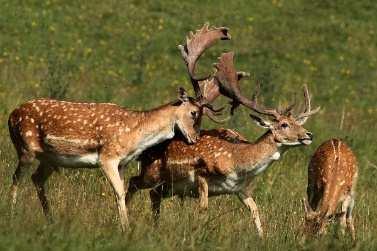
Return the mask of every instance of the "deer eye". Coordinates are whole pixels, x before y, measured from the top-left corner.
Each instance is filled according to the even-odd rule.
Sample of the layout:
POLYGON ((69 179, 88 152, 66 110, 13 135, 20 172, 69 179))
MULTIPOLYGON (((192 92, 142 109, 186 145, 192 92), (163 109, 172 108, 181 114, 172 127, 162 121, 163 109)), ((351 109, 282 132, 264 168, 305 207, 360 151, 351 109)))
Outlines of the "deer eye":
POLYGON ((191 111, 191 114, 193 118, 197 118, 198 113, 195 111, 191 111))
POLYGON ((282 123, 281 126, 281 128, 285 129, 289 127, 290 126, 286 123, 282 123))

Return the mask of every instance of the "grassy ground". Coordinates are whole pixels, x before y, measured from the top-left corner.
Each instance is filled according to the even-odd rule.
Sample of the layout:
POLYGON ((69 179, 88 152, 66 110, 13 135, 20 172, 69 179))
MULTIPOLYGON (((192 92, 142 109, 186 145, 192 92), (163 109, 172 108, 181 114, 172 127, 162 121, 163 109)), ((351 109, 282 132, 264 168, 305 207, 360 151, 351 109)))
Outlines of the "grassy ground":
MULTIPOLYGON (((344 137, 358 156, 360 167, 355 214, 355 221, 358 242, 354 249, 367 250, 377 249, 377 192, 377 152, 375 124, 377 120, 377 108, 375 96, 377 92, 377 5, 372 1, 248 1, 244 0, 228 1, 72 1, 68 0, 26 1, 12 1, 0 0, 0 132, 0 175, 2 182, 0 189, 0 250, 209 250, 242 250, 246 249, 287 250, 352 249, 349 239, 335 235, 336 226, 323 238, 300 243, 300 233, 303 216, 300 200, 305 194, 307 163, 316 146, 330 137, 344 137), (80 171, 64 170, 52 176, 48 184, 48 194, 51 200, 55 223, 48 225, 43 216, 29 177, 25 178, 14 218, 10 217, 8 192, 17 159, 8 135, 6 120, 9 114, 20 103, 36 97, 52 96, 72 100, 110 101, 133 108, 150 108, 175 98, 175 88, 181 85, 189 88, 184 66, 176 48, 188 31, 198 27, 206 21, 231 28, 232 41, 218 45, 204 56, 199 69, 203 73, 211 69, 211 65, 222 50, 235 50, 238 69, 252 72, 254 79, 261 80, 264 99, 269 105, 286 104, 304 83, 308 84, 313 96, 313 103, 321 106, 323 110, 305 125, 316 135, 312 146, 290 151, 255 181, 255 200, 259 206, 267 236, 264 241, 260 241, 246 211, 234 196, 226 196, 210 199, 210 208, 207 213, 200 213, 194 200, 189 200, 181 207, 175 198, 165 201, 159 228, 152 227, 147 193, 139 193, 131 209, 132 231, 122 235, 118 228, 117 212, 110 188, 99 170, 80 171)), ((246 110, 240 109, 226 126, 240 131, 252 140, 263 132, 249 122, 246 110)), ((244 92, 251 92, 255 81, 244 81, 244 92)), ((138 171, 134 162, 129 169, 128 177, 138 171)), ((203 127, 212 128, 217 126, 206 121, 203 127)))

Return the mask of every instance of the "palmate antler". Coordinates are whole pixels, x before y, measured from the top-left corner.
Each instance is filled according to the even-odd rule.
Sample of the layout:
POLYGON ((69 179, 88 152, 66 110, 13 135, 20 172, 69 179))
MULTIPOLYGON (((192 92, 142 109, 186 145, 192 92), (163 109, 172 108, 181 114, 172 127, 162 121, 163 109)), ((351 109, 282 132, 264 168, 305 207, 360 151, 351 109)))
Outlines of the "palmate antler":
POLYGON ((220 93, 232 99, 232 107, 231 112, 241 104, 250 109, 260 114, 268 115, 278 117, 280 116, 278 112, 274 109, 263 108, 259 106, 256 101, 256 97, 252 100, 242 95, 239 85, 239 81, 243 78, 249 76, 248 73, 236 71, 234 64, 234 52, 229 52, 227 53, 223 53, 219 59, 219 62, 215 66, 217 70, 215 77, 217 80, 220 87, 220 93))
POLYGON ((209 48, 219 40, 230 40, 231 38, 229 33, 229 29, 225 27, 218 27, 220 28, 213 27, 209 28, 209 24, 205 24, 201 29, 196 31, 196 33, 190 32, 186 39, 186 45, 178 45, 182 56, 187 66, 189 76, 191 81, 197 98, 200 98, 201 92, 199 85, 200 80, 208 79, 210 76, 200 79, 195 77, 195 73, 196 63, 205 50, 209 48))
POLYGON ((221 95, 218 82, 216 78, 212 77, 211 78, 203 80, 204 81, 199 81, 199 85, 201 92, 201 94, 205 100, 209 103, 212 103, 217 97, 221 95))
MULTIPOLYGON (((178 46, 182 56, 186 64, 189 76, 194 89, 197 103, 203 107, 203 114, 207 115, 212 120, 219 123, 224 122, 215 118, 220 115, 223 108, 219 109, 214 109, 211 104, 218 96, 222 95, 232 99, 232 103, 231 114, 241 104, 255 112, 261 115, 266 115, 279 119, 282 114, 290 113, 295 105, 295 103, 286 108, 283 113, 278 110, 261 106, 257 103, 256 95, 253 99, 246 98, 241 92, 239 85, 239 81, 243 78, 249 76, 249 73, 237 71, 234 66, 234 53, 230 52, 224 53, 219 57, 219 61, 214 65, 216 69, 215 74, 207 76, 203 78, 199 78, 195 76, 196 63, 205 50, 209 48, 219 40, 229 40, 231 37, 229 33, 229 29, 225 27, 210 27, 207 23, 201 29, 193 33, 192 31, 186 39, 186 44, 178 46)), ((296 117, 305 123, 307 117, 317 112, 320 108, 310 111, 310 95, 305 86, 305 103, 306 107, 304 111, 296 117)))
POLYGON ((202 78, 196 78, 195 73, 196 63, 205 50, 209 48, 219 40, 229 40, 231 37, 228 31, 228 28, 224 27, 217 28, 212 26, 211 29, 207 23, 201 29, 196 31, 196 33, 190 32, 189 36, 186 39, 185 45, 179 45, 178 47, 185 62, 187 67, 188 73, 195 93, 197 104, 203 107, 203 114, 207 115, 211 120, 218 123, 222 123, 223 121, 216 119, 216 116, 220 115, 223 108, 218 109, 214 109, 210 104, 215 98, 219 96, 217 84, 213 84, 207 85, 206 93, 203 92, 199 82, 203 81, 203 83, 210 83, 213 79, 212 75, 202 78))
POLYGON ((228 52, 222 54, 219 58, 219 62, 214 65, 217 70, 215 77, 219 86, 219 90, 221 94, 228 97, 232 99, 232 104, 231 113, 232 115, 234 110, 241 104, 245 105, 247 107, 252 107, 254 102, 246 98, 242 95, 240 90, 239 83, 240 80, 245 77, 249 77, 250 74, 245 72, 239 72, 235 69, 233 60, 234 58, 234 52, 228 52))
MULTIPOLYGON (((215 79, 213 82, 219 86, 218 92, 232 99, 232 107, 231 112, 241 104, 255 112, 261 115, 265 115, 274 117, 275 119, 279 119, 281 115, 286 114, 291 112, 296 103, 295 102, 289 106, 281 112, 276 109, 271 108, 267 108, 258 104, 257 99, 257 94, 254 95, 252 100, 242 95, 239 84, 239 81, 244 77, 249 75, 248 73, 236 71, 234 64, 234 52, 226 52, 228 53, 223 53, 219 59, 219 62, 214 67, 218 70, 215 74, 215 79)), ((300 121, 302 124, 305 123, 308 117, 319 111, 320 107, 318 107, 311 111, 310 97, 308 89, 305 84, 304 88, 305 108, 303 112, 296 116, 296 120, 300 121)), ((216 96, 212 92, 211 96, 216 96)), ((220 95, 217 92, 216 95, 220 95)))

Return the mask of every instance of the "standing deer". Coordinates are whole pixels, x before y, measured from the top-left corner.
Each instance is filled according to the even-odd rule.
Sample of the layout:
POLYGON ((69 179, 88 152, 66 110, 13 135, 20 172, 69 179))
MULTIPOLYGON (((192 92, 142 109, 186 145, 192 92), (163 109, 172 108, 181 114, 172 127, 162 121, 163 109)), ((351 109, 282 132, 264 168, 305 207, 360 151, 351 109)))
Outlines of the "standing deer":
POLYGON ((311 110, 309 93, 305 85, 305 100, 306 106, 305 111, 295 117, 291 113, 292 106, 281 113, 274 109, 263 108, 258 105, 256 99, 250 100, 242 96, 239 90, 238 83, 239 77, 233 66, 233 53, 224 53, 216 67, 219 69, 217 76, 221 86, 230 96, 234 97, 235 104, 243 104, 258 114, 268 116, 272 119, 265 119, 260 116, 251 114, 250 117, 260 126, 269 130, 252 144, 236 133, 230 130, 218 129, 207 131, 202 131, 198 140, 194 145, 187 145, 181 138, 177 137, 147 150, 138 158, 141 162, 141 174, 131 178, 126 199, 127 205, 131 200, 134 193, 140 189, 151 189, 150 194, 153 213, 157 219, 160 212, 161 198, 177 195, 183 197, 199 197, 201 208, 206 209, 208 205, 208 196, 215 196, 225 194, 236 194, 242 202, 250 211, 256 225, 259 235, 263 236, 263 230, 260 221, 257 207, 248 189, 249 185, 254 177, 262 172, 273 162, 279 159, 281 155, 292 146, 307 145, 312 142, 312 134, 302 127, 309 116, 317 112, 319 108, 311 110))
POLYGON ((184 89, 180 89, 178 100, 149 111, 133 111, 114 104, 104 103, 79 103, 45 99, 32 100, 22 105, 11 113, 8 121, 10 136, 17 151, 18 159, 18 165, 13 177, 13 183, 11 187, 12 205, 16 204, 18 184, 24 170, 35 159, 39 160, 39 165, 32 177, 44 214, 50 219, 49 205, 44 188, 45 182, 57 167, 79 168, 89 168, 100 167, 113 188, 116 198, 122 231, 128 226, 127 208, 125 204, 124 172, 128 163, 146 149, 174 136, 177 129, 191 145, 197 141, 201 117, 203 113, 213 120, 220 110, 214 110, 204 98, 198 87, 199 81, 194 75, 195 64, 204 51, 217 41, 231 39, 227 28, 210 28, 205 24, 202 29, 189 36, 185 45, 180 47, 182 55, 188 68, 188 72, 196 94, 195 98, 189 97, 184 89))
POLYGON ((313 234, 321 234, 326 231, 326 228, 331 218, 340 218, 341 229, 343 234, 346 227, 350 232, 353 240, 355 240, 355 233, 352 216, 352 212, 354 204, 355 188, 358 175, 357 166, 357 160, 353 152, 345 143, 338 139, 330 139, 319 146, 311 159, 308 169, 308 184, 307 191, 308 201, 305 200, 305 223, 306 227, 305 232, 313 234), (341 203, 341 210, 340 214, 336 214, 336 208, 341 203))

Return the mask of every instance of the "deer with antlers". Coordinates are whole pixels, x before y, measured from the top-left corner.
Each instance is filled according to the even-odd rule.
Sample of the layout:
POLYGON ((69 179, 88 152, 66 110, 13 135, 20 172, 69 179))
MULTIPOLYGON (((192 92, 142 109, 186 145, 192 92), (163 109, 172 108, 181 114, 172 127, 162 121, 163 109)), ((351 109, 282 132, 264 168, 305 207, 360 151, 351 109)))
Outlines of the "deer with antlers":
POLYGON ((357 164, 357 160, 355 155, 347 144, 338 139, 330 139, 319 146, 311 159, 308 169, 308 184, 307 191, 308 201, 304 199, 305 217, 305 232, 308 234, 320 234, 324 233, 329 222, 333 218, 340 219, 340 225, 343 235, 347 226, 353 240, 355 240, 355 233, 352 216, 352 212, 354 204, 355 188, 358 175, 357 164), (336 213, 337 207, 341 203, 341 213, 336 213))
POLYGON ((180 47, 195 93, 195 98, 189 97, 184 89, 180 88, 178 100, 149 111, 133 111, 114 104, 104 103, 81 103, 61 101, 49 99, 39 99, 30 101, 22 105, 11 113, 8 121, 10 136, 18 154, 18 165, 13 177, 13 183, 11 189, 12 203, 13 207, 16 202, 18 185, 25 168, 35 160, 39 160, 39 165, 32 177, 44 214, 50 218, 49 204, 45 192, 44 184, 57 167, 79 168, 89 168, 100 167, 113 188, 117 203, 122 230, 125 230, 128 224, 127 209, 125 202, 124 171, 128 163, 148 148, 174 136, 176 130, 180 132, 189 144, 197 142, 201 118, 203 114, 214 120, 219 111, 214 109, 203 97, 198 86, 199 82, 194 75, 196 63, 205 50, 212 46, 217 40, 229 40, 230 36, 226 27, 210 28, 205 24, 202 29, 189 36, 185 45, 180 47))
POLYGON ((215 66, 218 70, 215 75, 222 93, 227 93, 228 97, 233 97, 235 106, 242 104, 258 115, 253 114, 249 115, 258 125, 269 130, 252 144, 238 134, 230 130, 218 129, 202 131, 198 140, 194 145, 187 145, 181 138, 176 137, 168 141, 149 149, 139 157, 141 164, 141 175, 130 178, 128 192, 126 196, 126 203, 130 202, 134 193, 140 189, 150 189, 150 195, 153 213, 157 219, 159 215, 161 199, 165 197, 176 195, 183 197, 199 197, 200 207, 204 209, 208 207, 208 196, 215 196, 225 194, 236 194, 242 202, 250 211, 256 225, 259 235, 263 236, 263 230, 261 225, 257 206, 248 189, 249 185, 254 177, 262 172, 273 162, 279 159, 281 155, 292 146, 307 145, 312 142, 312 134, 302 127, 309 116, 317 112, 319 108, 311 110, 309 93, 305 85, 305 110, 297 116, 293 116, 291 112, 292 106, 281 112, 274 109, 269 109, 259 106, 256 97, 252 100, 242 96, 239 87, 239 79, 245 75, 235 71, 233 63, 233 52, 222 54, 219 63, 215 66), (269 119, 263 118, 262 115, 271 118, 269 119))

